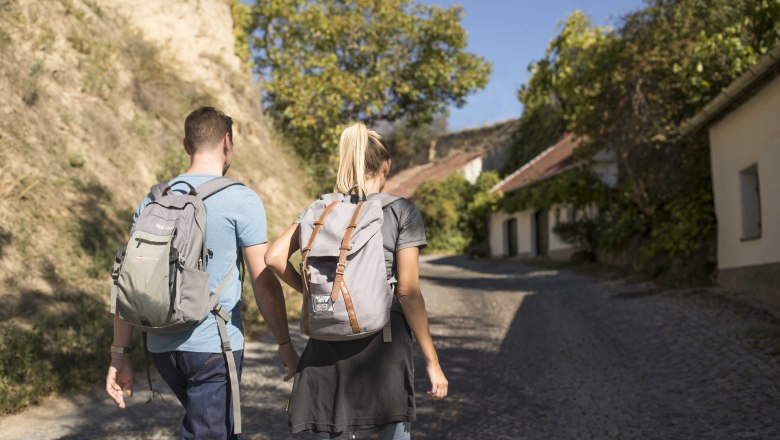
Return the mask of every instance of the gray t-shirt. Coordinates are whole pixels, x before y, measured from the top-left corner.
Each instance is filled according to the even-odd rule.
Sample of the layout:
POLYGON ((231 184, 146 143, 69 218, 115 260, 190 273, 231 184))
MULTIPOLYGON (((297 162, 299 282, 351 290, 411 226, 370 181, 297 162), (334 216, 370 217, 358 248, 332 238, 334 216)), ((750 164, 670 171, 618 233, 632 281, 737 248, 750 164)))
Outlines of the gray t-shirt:
MULTIPOLYGON (((422 216, 416 206, 407 199, 398 198, 383 209, 384 217, 381 231, 383 238, 384 253, 388 279, 396 277, 397 271, 395 259, 395 253, 400 250, 411 247, 424 248, 427 244, 422 216)), ((378 194, 370 194, 369 199, 380 196, 378 194)))

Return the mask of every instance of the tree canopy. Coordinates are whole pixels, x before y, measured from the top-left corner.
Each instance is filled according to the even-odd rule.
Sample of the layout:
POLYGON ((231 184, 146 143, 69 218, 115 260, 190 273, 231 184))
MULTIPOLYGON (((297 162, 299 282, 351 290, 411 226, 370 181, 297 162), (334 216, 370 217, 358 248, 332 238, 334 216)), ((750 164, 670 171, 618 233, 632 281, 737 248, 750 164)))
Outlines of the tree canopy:
POLYGON ((341 126, 356 119, 372 125, 380 121, 391 123, 402 119, 410 123, 429 123, 452 104, 461 105, 468 94, 486 85, 492 67, 480 56, 466 52, 467 36, 460 23, 464 11, 459 6, 447 8, 415 5, 409 0, 272 0, 258 2, 253 7, 248 27, 256 68, 262 80, 264 91, 264 105, 283 133, 289 136, 298 152, 313 165, 333 157, 341 126))
POLYGON ((564 22, 559 33, 550 43, 544 57, 530 66, 532 77, 518 94, 525 107, 521 127, 513 152, 515 158, 528 159, 527 149, 540 151, 551 144, 557 128, 586 136, 590 142, 580 153, 608 148, 614 150, 619 163, 622 183, 602 207, 600 239, 621 251, 641 243, 636 261, 672 263, 677 256, 686 264, 694 260, 691 256, 711 258, 714 225, 707 140, 701 132, 684 138, 679 131, 680 124, 697 112, 765 53, 780 42, 780 0, 652 0, 642 9, 623 17, 616 29, 594 27, 583 13, 575 12, 564 22))

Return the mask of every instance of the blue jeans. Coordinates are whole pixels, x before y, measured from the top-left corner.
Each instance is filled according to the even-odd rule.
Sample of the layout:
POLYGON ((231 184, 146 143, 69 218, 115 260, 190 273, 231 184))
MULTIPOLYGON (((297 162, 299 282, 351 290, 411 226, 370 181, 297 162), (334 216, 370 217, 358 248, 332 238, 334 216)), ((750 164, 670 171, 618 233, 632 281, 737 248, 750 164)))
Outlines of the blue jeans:
MULTIPOLYGON (((151 353, 153 361, 159 373, 184 407, 186 412, 182 422, 181 439, 233 439, 238 437, 233 434, 233 415, 227 365, 223 353, 204 353, 180 351, 159 353, 151 353)), ((237 372, 240 380, 243 356, 243 350, 233 351, 237 372)))
MULTIPOLYGON (((400 423, 388 424, 382 430, 377 433, 377 440, 411 440, 411 422, 398 422, 400 423)), ((340 440, 359 439, 366 438, 365 436, 361 436, 358 434, 344 433, 336 437, 331 437, 326 434, 320 434, 322 439, 340 440)))

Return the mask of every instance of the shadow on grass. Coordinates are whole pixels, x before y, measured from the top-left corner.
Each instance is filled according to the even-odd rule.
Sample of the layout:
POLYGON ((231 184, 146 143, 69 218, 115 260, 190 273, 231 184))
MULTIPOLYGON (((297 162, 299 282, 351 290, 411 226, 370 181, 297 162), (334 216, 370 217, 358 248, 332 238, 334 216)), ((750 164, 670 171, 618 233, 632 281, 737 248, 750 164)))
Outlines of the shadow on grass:
POLYGON ((56 293, 52 294, 34 290, 20 292, 14 304, 2 304, 3 322, 0 326, 0 336, 3 342, 0 351, 0 413, 14 413, 28 405, 35 403, 55 391, 65 393, 94 386, 101 383, 108 360, 106 349, 111 343, 111 316, 106 311, 105 304, 89 292, 68 289, 55 270, 50 270, 47 279, 56 293))

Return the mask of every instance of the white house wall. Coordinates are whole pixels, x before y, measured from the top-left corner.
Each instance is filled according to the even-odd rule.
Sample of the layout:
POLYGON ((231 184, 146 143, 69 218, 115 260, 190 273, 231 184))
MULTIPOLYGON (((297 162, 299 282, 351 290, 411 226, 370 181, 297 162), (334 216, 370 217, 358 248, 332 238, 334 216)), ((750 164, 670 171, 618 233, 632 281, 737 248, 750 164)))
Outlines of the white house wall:
POLYGON ((462 168, 462 172, 464 177, 469 183, 474 184, 483 170, 483 160, 481 156, 474 159, 469 162, 462 168))
POLYGON ((718 282, 728 289, 743 293, 780 310, 780 122, 780 77, 776 77, 749 99, 710 127, 709 131, 710 137, 713 185, 717 227, 718 282), (759 198, 755 198, 754 175, 753 165, 757 166, 759 198), (746 221, 743 229, 743 216, 746 221))
POLYGON ((749 100, 731 112, 724 118, 710 127, 710 137, 713 185, 718 226, 718 268, 730 268, 780 262, 780 76, 749 100), (749 240, 742 240, 742 211, 739 172, 757 163, 759 180, 761 219, 761 237, 749 240))
MULTIPOLYGON (((508 256, 508 249, 506 229, 506 222, 513 218, 517 220, 517 254, 522 257, 537 255, 535 228, 535 211, 527 210, 509 214, 501 211, 491 214, 489 225, 490 255, 494 258, 502 258, 508 256)), ((562 222, 568 221, 568 212, 566 206, 556 206, 548 210, 548 257, 555 259, 568 259, 576 249, 570 244, 561 240, 553 230, 555 226, 555 207, 559 208, 561 213, 560 218, 562 222)))
POLYGON ((530 211, 523 211, 510 214, 503 212, 496 212, 491 214, 489 225, 489 237, 490 255, 494 258, 502 258, 508 256, 508 249, 505 225, 511 218, 515 218, 517 222, 517 248, 518 256, 529 256, 531 253, 531 215, 530 211))

